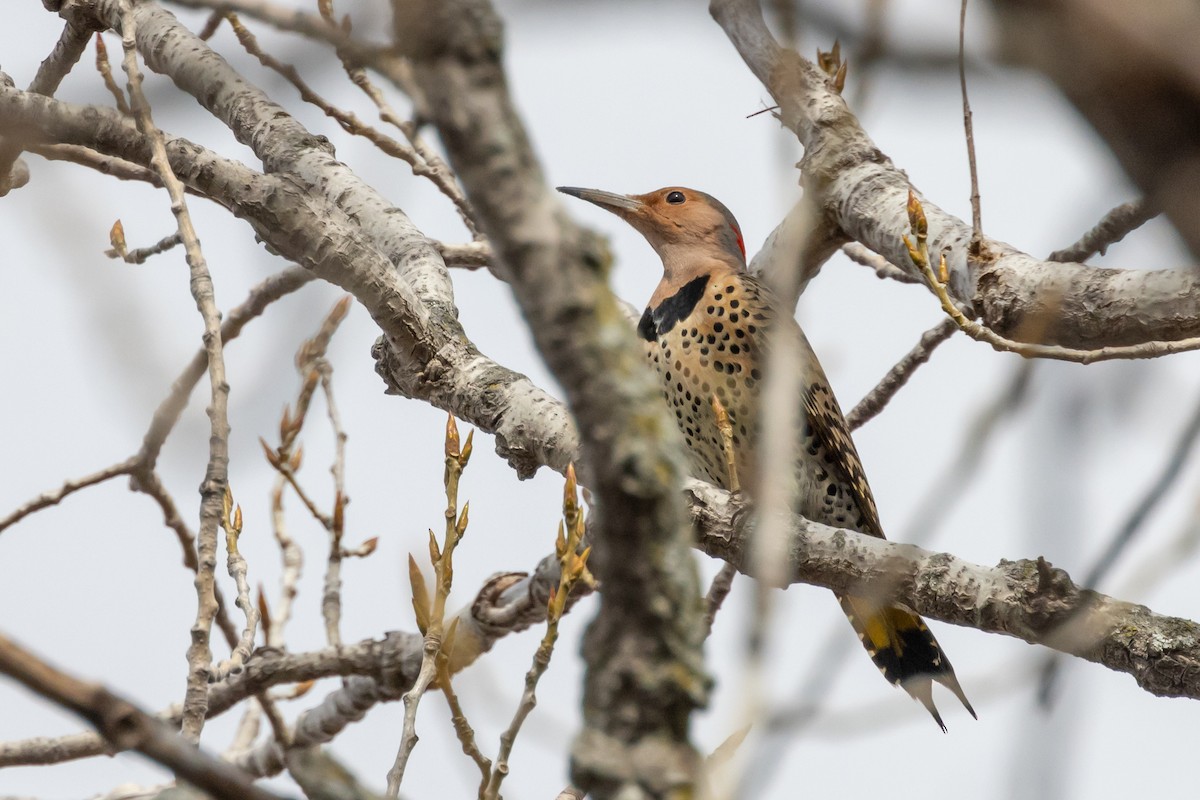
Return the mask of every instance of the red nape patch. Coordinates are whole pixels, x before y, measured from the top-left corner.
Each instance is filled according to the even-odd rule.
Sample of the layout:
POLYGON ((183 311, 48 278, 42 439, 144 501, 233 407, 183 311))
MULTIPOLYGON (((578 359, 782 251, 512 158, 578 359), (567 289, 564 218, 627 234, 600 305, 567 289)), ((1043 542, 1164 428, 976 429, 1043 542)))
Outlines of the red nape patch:
POLYGON ((732 226, 736 236, 737 245, 743 256, 743 260, 747 258, 746 250, 742 234, 740 230, 737 226, 732 226))

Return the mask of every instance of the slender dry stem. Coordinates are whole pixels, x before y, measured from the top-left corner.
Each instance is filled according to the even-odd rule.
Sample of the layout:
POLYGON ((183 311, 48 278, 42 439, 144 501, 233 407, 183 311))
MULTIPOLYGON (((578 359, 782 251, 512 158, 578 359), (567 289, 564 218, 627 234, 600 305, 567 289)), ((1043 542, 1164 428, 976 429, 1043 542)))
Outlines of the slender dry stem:
POLYGON ((952 319, 946 318, 924 333, 916 344, 846 416, 848 427, 853 431, 879 414, 901 388, 906 384, 918 367, 927 362, 936 348, 958 330, 958 324, 952 319))
POLYGON ((226 534, 227 568, 230 575, 234 580, 237 590, 236 604, 242 610, 246 624, 229 658, 214 670, 214 680, 221 680, 231 672, 242 667, 250 656, 261 616, 251 599, 251 590, 247 575, 248 571, 247 564, 238 547, 239 538, 242 532, 242 507, 234 505, 232 492, 227 484, 223 500, 223 511, 221 525, 226 534))
POLYGON ((973 128, 973 116, 968 97, 965 62, 965 28, 968 0, 961 0, 959 36, 958 66, 962 99, 964 129, 968 156, 971 187, 970 201, 972 210, 972 237, 969 247, 972 255, 978 256, 982 252, 983 239, 979 185, 973 128))
POLYGON ((546 631, 535 653, 531 667, 526 673, 524 689, 517 709, 511 722, 500 738, 500 747, 493 770, 481 795, 486 800, 497 800, 502 782, 509 772, 508 762, 517 737, 525 720, 537 704, 536 691, 539 680, 548 668, 558 636, 558 625, 566 608, 571 591, 580 580, 590 584, 592 580, 586 566, 590 548, 580 549, 586 526, 579 498, 574 466, 568 465, 563 502, 563 522, 560 523, 556 540, 556 552, 560 565, 559 586, 552 591, 548 602, 546 631))
POLYGON ((421 698, 436 676, 438 656, 443 650, 445 606, 453 580, 453 554, 467 527, 469 516, 469 504, 463 506, 461 515, 458 510, 458 492, 460 477, 468 462, 473 449, 473 430, 461 447, 457 425, 452 415, 448 415, 444 452, 444 483, 446 500, 444 536, 440 547, 432 530, 429 531, 430 556, 435 572, 434 593, 431 601, 414 559, 410 556, 410 575, 413 579, 413 601, 419 627, 424 635, 422 664, 417 678, 410 690, 403 696, 405 710, 402 739, 395 761, 387 776, 387 797, 397 798, 409 757, 418 740, 415 728, 416 714, 421 698))
POLYGON ((206 718, 208 683, 212 654, 209 639, 212 622, 217 610, 214 582, 218 527, 227 480, 229 427, 227 414, 228 386, 225 375, 219 313, 216 305, 212 281, 187 206, 183 186, 171 169, 162 134, 154 124, 148 102, 142 90, 142 75, 137 63, 136 13, 129 0, 121 2, 123 63, 138 129, 149 139, 153 153, 151 163, 169 193, 180 236, 184 243, 191 278, 190 285, 204 324, 204 337, 211 387, 210 421, 211 429, 209 457, 202 492, 198 549, 199 567, 195 582, 197 597, 197 616, 192 626, 187 658, 189 666, 182 727, 184 738, 197 743, 206 718))

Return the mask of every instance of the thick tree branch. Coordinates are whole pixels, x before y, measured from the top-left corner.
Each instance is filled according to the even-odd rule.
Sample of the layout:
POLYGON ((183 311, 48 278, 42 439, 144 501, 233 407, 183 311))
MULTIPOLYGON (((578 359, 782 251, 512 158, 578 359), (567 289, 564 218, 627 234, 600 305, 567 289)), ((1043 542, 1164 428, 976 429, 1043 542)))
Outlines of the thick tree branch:
MULTIPOLYGON (((172 138, 166 144, 173 171, 191 187, 250 222, 257 235, 276 252, 351 293, 372 315, 386 336, 375 347, 378 368, 393 393, 424 400, 496 435, 497 450, 525 478, 543 465, 562 471, 577 456, 578 442, 569 416, 562 404, 520 374, 499 365, 479 352, 459 324, 446 267, 438 253, 404 216, 390 206, 363 210, 356 221, 334 204, 285 176, 263 175, 181 138, 172 138), (402 226, 409 247, 396 246, 396 267, 362 233, 374 231, 379 218, 387 226, 402 226)), ((0 85, 0 135, 11 131, 41 141, 85 145, 137 165, 149 164, 149 144, 126 119, 111 110, 66 104, 0 85)), ((350 181, 348 170, 325 156, 325 161, 350 181)))
MULTIPOLYGON (((971 226, 921 197, 929 223, 930 252, 946 253, 952 296, 979 315, 983 324, 1006 338, 1085 349, 1181 339, 1200 335, 1200 272, 1167 270, 1141 271, 1092 268, 1081 264, 1048 264, 999 241, 985 239, 980 256, 970 255, 971 226)), ((777 44, 764 23, 757 0, 712 0, 711 11, 754 74, 761 80, 780 107, 780 117, 806 148, 801 169, 806 190, 814 193, 829 225, 843 235, 861 242, 907 272, 914 272, 901 237, 908 229, 904 208, 910 186, 906 177, 874 144, 838 94, 827 85, 827 76, 810 62, 777 44)))
MULTIPOLYGON (((983 567, 947 554, 824 526, 794 516, 789 531, 790 582, 805 582, 848 595, 867 587, 887 587, 887 594, 926 617, 983 631, 1008 635, 1085 659, 1133 676, 1139 686, 1155 695, 1200 699, 1200 625, 1189 620, 1155 614, 1150 609, 1077 587, 1063 571, 1039 560, 1002 561, 995 567, 983 567)), ((701 532, 700 548, 735 565, 741 571, 753 571, 749 542, 753 532, 742 501, 706 483, 691 481, 687 486, 693 519, 701 532)))

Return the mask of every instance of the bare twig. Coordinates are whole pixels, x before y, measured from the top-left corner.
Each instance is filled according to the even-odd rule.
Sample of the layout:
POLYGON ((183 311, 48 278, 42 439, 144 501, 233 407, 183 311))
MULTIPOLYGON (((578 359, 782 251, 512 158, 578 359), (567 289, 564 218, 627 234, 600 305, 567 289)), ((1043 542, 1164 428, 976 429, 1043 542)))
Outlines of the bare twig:
POLYGON ((130 116, 132 112, 122 90, 118 86, 113 76, 106 47, 101 33, 97 32, 94 38, 96 54, 95 65, 101 77, 106 88, 113 97, 117 108, 123 115, 130 116))
POLYGON ((706 629, 706 635, 711 635, 716 616, 722 606, 732 587, 737 571, 732 565, 725 563, 714 578, 706 594, 705 601, 706 608, 704 622, 706 629))
POLYGON ((1062 262, 1082 262, 1096 254, 1104 255, 1109 246, 1120 241, 1128 234, 1156 216, 1159 212, 1151 208, 1145 199, 1120 205, 1111 210, 1090 230, 1083 235, 1075 244, 1050 254, 1047 260, 1062 262))
POLYGON ((350 78, 377 106, 381 118, 401 131, 409 142, 417 159, 411 163, 414 175, 428 178, 454 205, 460 217, 474 241, 479 242, 483 238, 474 220, 474 214, 453 173, 441 157, 423 140, 415 123, 401 119, 387 102, 383 94, 370 80, 364 68, 355 64, 343 55, 343 63, 350 78))
POLYGON ((894 280, 901 283, 916 284, 924 283, 920 278, 909 273, 892 264, 883 256, 870 250, 858 242, 849 242, 841 248, 843 253, 852 260, 875 271, 876 275, 881 279, 894 280))
MULTIPOLYGON (((162 187, 161 179, 151 170, 123 159, 101 154, 88 147, 68 144, 49 144, 29 143, 25 149, 48 160, 64 161, 81 165, 123 181, 130 180, 148 183, 158 188, 162 187)), ((186 191, 193 196, 203 196, 190 187, 186 187, 186 191)))
MULTIPOLYGON (((292 487, 308 510, 331 536, 322 596, 322 614, 325 622, 327 642, 332 645, 340 645, 341 589, 341 563, 344 553, 342 545, 346 502, 344 475, 346 434, 338 414, 331 383, 332 367, 324 357, 330 341, 349 311, 350 297, 343 297, 333 307, 312 339, 302 343, 294 362, 304 380, 292 414, 286 410, 280 424, 280 445, 273 453, 263 441, 264 450, 269 461, 292 487), (327 411, 335 437, 335 457, 331 470, 334 480, 334 507, 331 515, 324 514, 302 488, 295 474, 302 462, 302 450, 295 447, 318 384, 322 386, 327 403, 327 411)), ((276 485, 274 504, 278 514, 282 510, 281 485, 276 485)), ((277 531, 281 529, 281 520, 276 526, 277 531)))
POLYGON ((928 361, 934 349, 959 329, 954 320, 946 318, 923 334, 917 343, 846 416, 848 426, 853 431, 876 416, 908 381, 917 368, 928 361))
POLYGON ((454 634, 457 628, 457 621, 452 621, 443 646, 437 656, 435 665, 437 684, 446 700, 451 714, 451 722, 464 754, 471 758, 480 772, 479 794, 482 795, 487 786, 492 769, 492 762, 483 754, 478 746, 473 730, 466 718, 457 694, 453 687, 450 657, 448 653, 454 650, 454 634))
MULTIPOLYGON (((202 347, 173 383, 171 392, 159 405, 144 436, 138 459, 152 467, 155 463, 163 445, 186 407, 191 391, 206 371, 208 364, 208 350, 202 347)), ((306 285, 316 277, 310 272, 295 265, 267 278, 253 288, 243 302, 229 311, 221 328, 221 342, 227 343, 238 337, 246 324, 260 316, 270 304, 306 285)))
POLYGON ((961 0, 958 46, 958 66, 962 100, 964 129, 968 156, 971 186, 970 202, 972 210, 972 238, 969 246, 971 254, 978 256, 982 253, 983 239, 979 185, 973 130, 972 113, 968 97, 965 60, 965 29, 968 0, 961 0))
POLYGON ((549 665, 558 636, 558 624, 567 608, 568 599, 577 582, 581 581, 590 586, 593 582, 585 566, 591 548, 580 549, 585 530, 582 507, 579 501, 574 467, 570 466, 567 471, 563 500, 563 520, 560 524, 556 541, 556 554, 560 563, 560 577, 558 586, 548 600, 547 629, 533 658, 533 664, 526 673, 524 689, 516 713, 500 739, 500 746, 495 765, 481 795, 482 800, 498 800, 501 785, 509 770, 509 759, 517 736, 525 720, 536 705, 536 686, 549 665))
POLYGON ((178 777, 218 797, 233 800, 276 800, 276 795, 254 785, 251 777, 241 770, 204 753, 158 720, 98 685, 84 683, 50 666, 5 637, 0 636, 0 671, 12 677, 33 691, 84 718, 117 750, 134 749, 175 772, 178 777))
POLYGON ((182 243, 178 231, 166 236, 152 246, 128 251, 125 240, 122 222, 117 219, 110 231, 110 241, 113 247, 104 254, 111 258, 118 258, 129 264, 142 264, 151 257, 167 251, 182 243))
POLYGON ((351 112, 337 108, 316 93, 301 76, 294 65, 281 62, 261 49, 256 38, 231 11, 226 15, 242 46, 264 66, 278 73, 295 87, 303 100, 315 106, 336 122, 347 132, 365 138, 386 154, 401 160, 416 168, 419 158, 411 148, 377 130, 364 122, 351 112))
POLYGON ((129 0, 121 0, 121 30, 124 53, 123 66, 127 75, 132 105, 139 129, 150 141, 153 154, 151 162, 171 197, 171 207, 186 249, 193 295, 204 322, 204 336, 211 386, 210 418, 211 422, 210 450, 205 478, 201 488, 201 520, 198 545, 199 567, 195 583, 198 599, 197 615, 191 631, 192 642, 188 650, 188 685, 184 703, 183 736, 191 741, 197 742, 204 724, 211 653, 209 633, 217 608, 213 581, 217 546, 217 527, 221 517, 221 506, 227 481, 229 428, 227 414, 228 385, 225 376, 220 327, 220 315, 216 306, 211 279, 187 207, 182 184, 171 169, 161 131, 154 125, 148 103, 141 86, 142 78, 137 62, 135 14, 129 0))
POLYGON ((72 494, 82 489, 99 484, 115 477, 129 474, 135 463, 135 459, 128 459, 86 476, 67 481, 57 490, 46 492, 23 504, 0 520, 0 532, 13 525, 31 514, 48 507, 56 505, 72 494))
POLYGON ((220 680, 232 671, 242 667, 250 655, 260 619, 259 611, 251 600, 247 564, 238 547, 238 541, 242 531, 242 507, 234 505, 232 492, 227 485, 223 500, 221 526, 226 532, 227 568, 237 587, 236 605, 242 610, 246 624, 229 658, 213 670, 214 680, 220 680))
POLYGON ((280 475, 276 480, 271 496, 272 502, 272 527, 275 538, 280 547, 283 566, 280 582, 280 595, 267 627, 266 642, 269 647, 284 647, 284 631, 291 616, 292 604, 298 592, 298 585, 303 567, 303 552, 287 532, 286 517, 283 511, 283 479, 280 475))

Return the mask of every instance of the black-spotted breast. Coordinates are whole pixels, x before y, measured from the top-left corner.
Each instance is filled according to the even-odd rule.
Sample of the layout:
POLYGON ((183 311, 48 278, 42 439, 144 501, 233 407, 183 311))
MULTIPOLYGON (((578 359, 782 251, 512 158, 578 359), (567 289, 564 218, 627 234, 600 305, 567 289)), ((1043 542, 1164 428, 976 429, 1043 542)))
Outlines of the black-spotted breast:
MULTIPOLYGON (((818 359, 791 313, 780 310, 769 289, 747 271, 743 238, 735 218, 722 203, 702 192, 682 187, 669 187, 642 195, 622 195, 596 190, 561 187, 560 191, 584 199, 620 216, 642 233, 663 261, 663 276, 637 326, 648 358, 662 380, 663 394, 685 438, 694 474, 729 489, 729 472, 711 400, 715 396, 726 409, 732 429, 734 462, 743 487, 752 498, 758 485, 756 447, 761 437, 758 402, 767 358, 766 344, 789 336, 801 358, 802 405, 793 478, 797 513, 813 521, 884 537, 874 499, 844 417, 818 359)), ((974 717, 974 713, 945 655, 923 620, 909 608, 855 596, 838 596, 840 604, 882 675, 921 702, 945 731, 931 693, 933 680, 947 686, 974 717)))

